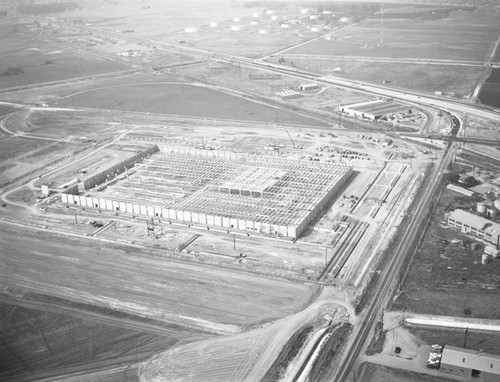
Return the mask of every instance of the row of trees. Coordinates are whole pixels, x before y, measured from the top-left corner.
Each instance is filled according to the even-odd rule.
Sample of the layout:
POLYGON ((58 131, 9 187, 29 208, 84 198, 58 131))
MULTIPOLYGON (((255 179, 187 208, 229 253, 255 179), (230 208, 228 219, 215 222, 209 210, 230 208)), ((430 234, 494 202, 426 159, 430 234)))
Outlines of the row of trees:
POLYGON ((33 14, 57 13, 79 8, 78 4, 74 2, 53 2, 51 3, 37 3, 21 4, 17 5, 16 9, 18 13, 33 14))

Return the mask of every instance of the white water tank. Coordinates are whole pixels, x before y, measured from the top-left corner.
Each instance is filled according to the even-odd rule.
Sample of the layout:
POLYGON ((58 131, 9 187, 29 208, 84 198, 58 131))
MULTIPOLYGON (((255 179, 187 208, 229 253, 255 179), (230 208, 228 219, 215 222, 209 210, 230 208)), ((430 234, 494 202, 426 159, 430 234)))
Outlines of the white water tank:
POLYGON ((263 35, 268 34, 268 31, 265 29, 260 29, 258 32, 258 33, 263 35))
POLYGON ((318 27, 312 27, 310 28, 311 32, 319 32, 320 30, 320 28, 318 27))
POLYGON ((198 31, 198 27, 186 27, 184 30, 185 33, 194 33, 198 31))
POLYGON ((216 22, 211 22, 210 25, 211 29, 212 28, 218 27, 218 23, 216 22))
POLYGON ((483 265, 489 264, 491 262, 492 258, 493 257, 488 254, 484 253, 482 256, 482 257, 481 261, 483 265))
POLYGON ((477 203, 477 212, 482 213, 486 213, 486 206, 485 204, 480 202, 481 203, 477 203))
POLYGON ((494 207, 499 210, 500 210, 500 199, 498 199, 494 201, 494 207))

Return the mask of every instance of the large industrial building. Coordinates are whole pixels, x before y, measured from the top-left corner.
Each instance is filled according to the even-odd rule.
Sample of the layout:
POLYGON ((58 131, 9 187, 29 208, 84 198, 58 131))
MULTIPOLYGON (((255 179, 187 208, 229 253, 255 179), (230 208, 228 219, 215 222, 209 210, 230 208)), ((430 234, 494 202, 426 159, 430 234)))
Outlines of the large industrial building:
POLYGON ((449 214, 447 222, 450 227, 457 228, 463 233, 471 234, 483 239, 488 242, 499 244, 500 238, 500 224, 465 211, 464 210, 456 209, 449 214))
POLYGON ((413 113, 410 107, 402 104, 397 103, 391 100, 381 100, 377 99, 377 100, 368 101, 349 105, 339 106, 339 112, 349 116, 361 119, 373 120, 378 120, 384 118, 391 118, 398 115, 403 116, 413 113))
POLYGON ((440 370, 444 372, 480 381, 489 382, 500 382, 500 356, 479 351, 445 345, 442 354, 440 365, 440 370))
POLYGON ((124 168, 120 174, 114 172, 114 178, 103 184, 93 184, 94 189, 73 187, 61 196, 64 203, 137 215, 144 215, 201 227, 218 228, 292 238, 298 238, 308 225, 332 199, 351 175, 352 167, 346 165, 295 160, 274 156, 239 154, 221 151, 189 149, 164 146, 148 152, 133 168, 124 168))

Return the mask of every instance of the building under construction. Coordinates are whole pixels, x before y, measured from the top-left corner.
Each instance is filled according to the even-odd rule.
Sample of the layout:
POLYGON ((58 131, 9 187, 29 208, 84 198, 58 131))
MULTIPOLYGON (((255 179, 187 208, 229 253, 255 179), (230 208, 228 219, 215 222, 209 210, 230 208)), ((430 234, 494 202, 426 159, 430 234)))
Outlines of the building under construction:
POLYGON ((295 160, 274 156, 239 154, 224 151, 180 148, 165 146, 145 157, 141 156, 133 168, 124 167, 121 174, 115 173, 114 178, 83 192, 75 187, 62 195, 62 202, 135 215, 143 215, 188 225, 217 228, 293 238, 299 237, 309 224, 330 201, 351 175, 352 168, 346 165, 295 160))

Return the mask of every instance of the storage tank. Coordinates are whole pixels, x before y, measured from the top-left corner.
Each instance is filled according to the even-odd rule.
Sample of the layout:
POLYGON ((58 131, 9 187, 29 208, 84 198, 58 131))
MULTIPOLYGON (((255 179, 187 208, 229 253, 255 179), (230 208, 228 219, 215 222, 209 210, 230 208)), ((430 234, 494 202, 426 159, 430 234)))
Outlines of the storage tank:
POLYGON ((258 32, 258 33, 263 35, 268 34, 268 31, 265 29, 260 29, 258 32))
POLYGON ((213 28, 218 27, 218 23, 216 22, 211 22, 210 24, 211 25, 209 26, 213 28))
POLYGON ((486 215, 491 218, 495 218, 497 214, 497 212, 496 208, 492 207, 488 207, 486 210, 486 215))
POLYGON ((277 15, 273 15, 272 17, 271 15, 271 20, 275 21, 278 20, 279 17, 277 15))
POLYGON ((260 18, 261 16, 261 14, 256 12, 254 13, 252 13, 252 17, 255 18, 260 18))
POLYGON ((486 213, 486 205, 483 203, 477 203, 477 212, 482 213, 486 213))
POLYGON ((267 10, 264 12, 268 15, 272 15, 276 13, 276 11, 271 9, 267 10))
POLYGON ((198 28, 196 27, 186 27, 184 30, 185 33, 194 33, 198 31, 198 28))
POLYGON ((290 27, 290 25, 288 24, 281 24, 281 28, 284 28, 285 29, 290 27))
POLYGON ((241 17, 234 17, 233 20, 233 22, 240 22, 241 21, 241 17))
POLYGON ((260 24, 259 21, 253 21, 252 20, 251 25, 256 26, 254 25, 259 25, 260 24))
POLYGON ((232 25, 231 28, 232 31, 241 31, 243 28, 243 26, 241 25, 232 25))
POLYGON ((481 261, 483 265, 489 264, 491 262, 492 258, 489 254, 484 253, 482 256, 482 257, 481 261))
POLYGON ((500 210, 500 199, 498 199, 494 201, 494 207, 499 210, 500 210))
POLYGON ((313 32, 319 32, 320 30, 320 28, 318 27, 312 27, 309 29, 313 32))

